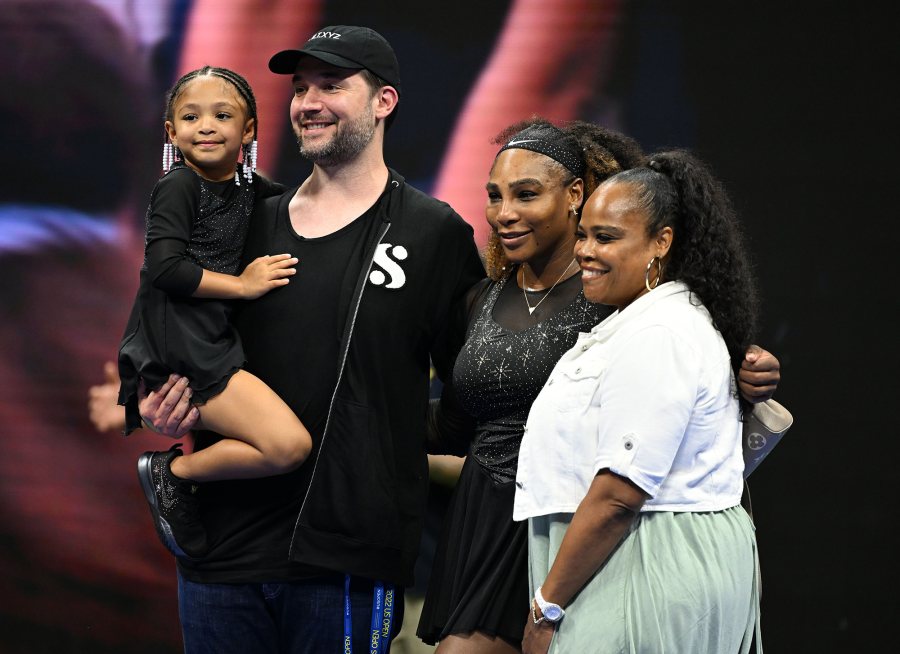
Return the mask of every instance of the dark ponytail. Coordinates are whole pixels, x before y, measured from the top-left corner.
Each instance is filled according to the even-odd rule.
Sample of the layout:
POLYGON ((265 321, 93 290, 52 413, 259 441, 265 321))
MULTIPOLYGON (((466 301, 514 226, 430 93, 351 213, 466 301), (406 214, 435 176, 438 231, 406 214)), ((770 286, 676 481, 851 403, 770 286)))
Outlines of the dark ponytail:
POLYGON ((616 175, 614 181, 635 184, 638 189, 639 202, 648 215, 648 234, 654 234, 667 225, 674 230, 673 244, 663 262, 662 281, 683 281, 709 311, 715 326, 722 335, 728 349, 736 377, 739 372, 745 353, 755 336, 758 310, 758 296, 740 225, 724 187, 712 174, 707 166, 687 152, 678 150, 653 154, 644 166, 616 175))

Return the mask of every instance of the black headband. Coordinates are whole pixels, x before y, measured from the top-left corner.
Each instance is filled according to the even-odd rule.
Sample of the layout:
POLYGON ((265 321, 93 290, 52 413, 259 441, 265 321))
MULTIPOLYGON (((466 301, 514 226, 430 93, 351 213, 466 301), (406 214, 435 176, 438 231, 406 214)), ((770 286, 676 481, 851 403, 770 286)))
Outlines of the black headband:
POLYGON ((515 148, 524 149, 545 155, 561 164, 577 177, 583 177, 585 167, 581 151, 566 143, 567 135, 556 127, 548 124, 531 125, 517 133, 498 151, 498 155, 505 150, 515 148))

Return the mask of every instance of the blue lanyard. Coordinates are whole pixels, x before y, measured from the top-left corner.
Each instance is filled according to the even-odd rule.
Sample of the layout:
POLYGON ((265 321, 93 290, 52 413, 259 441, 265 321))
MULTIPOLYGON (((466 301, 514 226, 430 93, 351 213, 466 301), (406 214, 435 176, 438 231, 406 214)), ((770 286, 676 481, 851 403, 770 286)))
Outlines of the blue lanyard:
POLYGON ((345 575, 344 594, 344 654, 352 654, 352 622, 351 613, 350 590, 350 575, 345 575))
MULTIPOLYGON (((374 586, 373 606, 370 627, 370 641, 369 654, 386 654, 389 650, 391 632, 394 612, 395 592, 393 585, 376 582, 374 586)), ((344 654, 352 654, 352 626, 350 592, 350 574, 345 576, 344 593, 344 654)))

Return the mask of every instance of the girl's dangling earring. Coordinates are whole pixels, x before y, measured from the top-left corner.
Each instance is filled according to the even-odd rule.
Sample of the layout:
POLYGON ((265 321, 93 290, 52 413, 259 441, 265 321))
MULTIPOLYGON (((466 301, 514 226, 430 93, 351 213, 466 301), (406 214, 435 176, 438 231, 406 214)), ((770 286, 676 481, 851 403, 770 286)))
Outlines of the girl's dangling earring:
POLYGON ((257 150, 258 146, 257 141, 255 138, 252 142, 243 146, 243 167, 244 175, 248 182, 252 184, 253 173, 256 172, 257 164, 257 150))
POLYGON ((164 144, 162 165, 163 173, 168 173, 176 162, 180 161, 182 157, 179 149, 170 142, 168 138, 164 144))
POLYGON ((174 147, 172 143, 167 140, 164 144, 163 152, 162 167, 163 172, 166 173, 170 170, 174 161, 174 147))

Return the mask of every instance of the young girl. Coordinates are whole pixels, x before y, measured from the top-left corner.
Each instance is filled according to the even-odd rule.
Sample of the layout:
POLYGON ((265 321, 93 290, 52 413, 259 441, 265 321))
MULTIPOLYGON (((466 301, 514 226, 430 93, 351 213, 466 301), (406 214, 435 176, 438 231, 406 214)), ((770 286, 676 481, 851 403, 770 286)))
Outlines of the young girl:
POLYGON ((205 532, 197 516, 197 483, 215 480, 264 477, 288 472, 299 466, 311 451, 311 436, 288 406, 263 382, 243 369, 244 356, 239 337, 230 323, 231 299, 253 299, 288 283, 297 261, 288 254, 259 257, 237 275, 254 199, 279 192, 279 187, 255 174, 257 114, 255 99, 246 79, 230 70, 207 66, 184 75, 173 87, 167 96, 165 129, 168 137, 164 150, 164 174, 152 192, 148 213, 144 263, 140 272, 140 286, 119 352, 120 388, 119 403, 126 405, 126 434, 141 426, 137 405, 139 381, 156 390, 173 372, 190 381, 191 402, 199 406, 202 426, 225 437, 206 449, 182 456, 179 443, 166 452, 145 452, 138 461, 138 474, 161 540, 176 556, 199 557, 207 550, 205 532))

